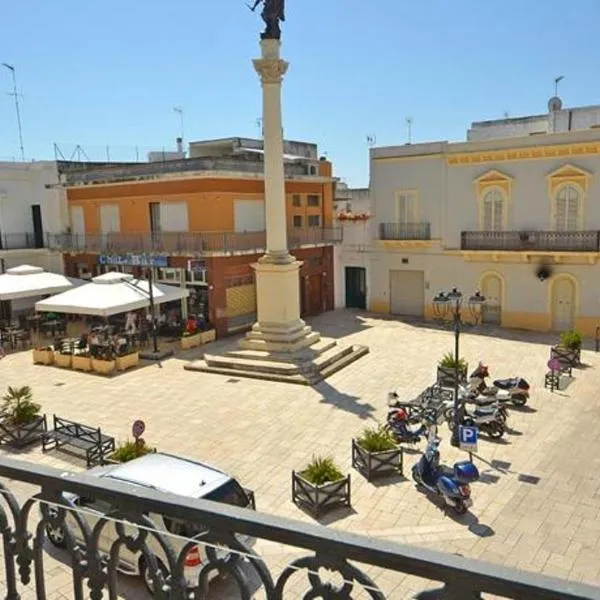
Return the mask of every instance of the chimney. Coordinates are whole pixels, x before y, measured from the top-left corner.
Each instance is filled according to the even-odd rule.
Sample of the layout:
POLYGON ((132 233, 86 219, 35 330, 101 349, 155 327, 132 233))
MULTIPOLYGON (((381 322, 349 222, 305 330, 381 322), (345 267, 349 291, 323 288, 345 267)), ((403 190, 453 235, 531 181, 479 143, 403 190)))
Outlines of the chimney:
POLYGON ((177 152, 180 153, 184 154, 183 143, 183 139, 182 137, 178 137, 176 138, 176 142, 177 152))

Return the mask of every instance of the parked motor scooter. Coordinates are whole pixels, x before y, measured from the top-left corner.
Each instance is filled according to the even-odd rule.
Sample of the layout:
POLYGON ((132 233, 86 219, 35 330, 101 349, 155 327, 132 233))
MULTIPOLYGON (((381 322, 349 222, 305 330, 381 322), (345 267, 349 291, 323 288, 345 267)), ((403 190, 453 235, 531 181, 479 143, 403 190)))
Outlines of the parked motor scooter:
POLYGON ((491 396, 495 397, 501 402, 511 402, 516 406, 522 406, 526 404, 529 398, 529 393, 530 385, 525 379, 518 377, 494 380, 491 387, 487 386, 486 380, 489 376, 489 367, 479 361, 478 367, 471 373, 468 385, 470 390, 484 396, 491 396))
POLYGON ((431 427, 435 424, 437 416, 437 410, 425 407, 421 416, 421 425, 416 429, 411 429, 409 426, 410 421, 407 413, 403 407, 391 409, 388 413, 386 428, 393 436, 397 443, 417 443, 421 440, 421 436, 426 435, 431 427))
POLYGON ((479 472, 475 465, 468 461, 462 461, 455 463, 452 469, 439 464, 440 455, 439 448, 440 438, 432 434, 428 441, 426 449, 420 460, 412 467, 412 476, 417 485, 423 487, 428 492, 442 497, 446 505, 452 507, 455 512, 460 515, 465 513, 472 504, 470 484, 479 479, 479 472))
MULTIPOLYGON (((499 439, 505 434, 505 420, 498 406, 480 407, 476 407, 472 410, 468 409, 465 404, 467 393, 465 389, 461 387, 459 392, 462 412, 461 421, 461 425, 470 426, 477 426, 481 432, 487 434, 494 439, 499 439)), ((455 409, 452 407, 446 411, 445 416, 450 430, 453 431, 455 424, 455 409)))

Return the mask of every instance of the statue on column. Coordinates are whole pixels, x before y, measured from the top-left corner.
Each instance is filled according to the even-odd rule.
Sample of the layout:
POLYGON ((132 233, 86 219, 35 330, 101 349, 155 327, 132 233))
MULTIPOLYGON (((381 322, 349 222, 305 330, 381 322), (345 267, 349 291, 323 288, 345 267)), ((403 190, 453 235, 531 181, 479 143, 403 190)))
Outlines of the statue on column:
POLYGON ((261 35, 261 39, 275 39, 279 40, 281 37, 281 33, 280 22, 285 21, 284 4, 286 0, 256 0, 253 6, 248 5, 251 10, 255 12, 258 6, 263 2, 263 8, 261 14, 261 16, 266 25, 266 29, 261 35))

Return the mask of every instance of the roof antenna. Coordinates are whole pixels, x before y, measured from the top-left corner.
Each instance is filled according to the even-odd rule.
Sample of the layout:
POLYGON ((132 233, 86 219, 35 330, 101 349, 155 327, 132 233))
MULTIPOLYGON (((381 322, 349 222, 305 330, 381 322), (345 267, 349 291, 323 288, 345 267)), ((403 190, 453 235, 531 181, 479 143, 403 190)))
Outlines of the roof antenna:
POLYGON ((412 117, 408 117, 406 118, 407 132, 408 142, 406 143, 411 144, 412 142, 412 129, 413 119, 412 117))
POLYGON ((554 79, 555 89, 555 97, 558 97, 558 86, 561 81, 566 77, 564 76, 559 76, 554 79))
POLYGON ((366 139, 366 141, 369 147, 372 147, 376 145, 376 134, 372 133, 373 134, 367 134, 366 139))

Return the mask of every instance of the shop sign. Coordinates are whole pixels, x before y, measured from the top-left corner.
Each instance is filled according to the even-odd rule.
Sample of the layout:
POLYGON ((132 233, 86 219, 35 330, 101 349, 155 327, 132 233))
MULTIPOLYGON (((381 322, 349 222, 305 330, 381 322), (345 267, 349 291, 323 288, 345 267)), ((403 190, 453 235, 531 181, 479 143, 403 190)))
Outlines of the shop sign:
POLYGON ((153 256, 126 253, 128 254, 110 255, 98 255, 98 264, 102 265, 123 266, 129 266, 146 267, 150 266, 160 268, 168 267, 168 256, 153 255, 153 256))

